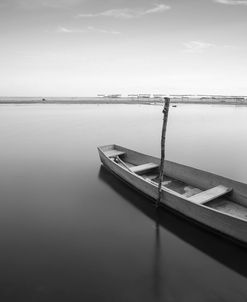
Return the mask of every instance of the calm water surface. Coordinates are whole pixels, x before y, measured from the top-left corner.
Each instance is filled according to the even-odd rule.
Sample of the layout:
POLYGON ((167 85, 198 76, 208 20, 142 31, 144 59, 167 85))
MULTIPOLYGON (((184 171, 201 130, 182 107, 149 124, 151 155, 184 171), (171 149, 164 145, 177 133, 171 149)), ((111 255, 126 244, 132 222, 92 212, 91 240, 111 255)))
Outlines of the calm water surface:
MULTIPOLYGON (((115 105, 0 105, 0 113, 0 295, 1 301, 125 301, 187 301, 192 302, 217 301, 247 301, 247 250, 218 237, 164 210, 157 213, 149 201, 128 187, 100 166, 96 146, 106 144, 115 143, 159 157, 160 134, 162 121, 161 106, 115 105)), ((170 110, 167 140, 167 159, 199 168, 247 183, 247 118, 247 107, 195 105, 180 105, 170 110)))

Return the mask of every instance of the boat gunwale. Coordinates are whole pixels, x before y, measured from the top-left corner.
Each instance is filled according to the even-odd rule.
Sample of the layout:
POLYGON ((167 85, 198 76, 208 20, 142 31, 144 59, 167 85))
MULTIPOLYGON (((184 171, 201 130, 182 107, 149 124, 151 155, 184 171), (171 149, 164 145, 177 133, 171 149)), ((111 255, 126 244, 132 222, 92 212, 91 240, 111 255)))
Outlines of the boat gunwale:
MULTIPOLYGON (((163 186, 162 187, 162 191, 166 192, 166 193, 181 199, 189 204, 192 204, 198 207, 200 207, 219 214, 223 216, 227 216, 232 218, 236 220, 243 221, 241 222, 247 223, 247 220, 232 214, 223 212, 214 208, 210 207, 205 204, 198 204, 193 202, 189 200, 185 197, 178 193, 163 186)), ((106 145, 98 147, 98 149, 104 156, 107 160, 114 164, 117 168, 126 172, 132 175, 142 181, 154 187, 158 188, 158 184, 152 183, 154 182, 149 181, 137 174, 133 172, 131 172, 110 159, 101 148, 111 146, 123 148, 130 151, 133 151, 125 148, 118 145, 112 144, 114 145, 106 145)), ((135 152, 140 154, 141 155, 147 155, 141 153, 137 151, 134 151, 135 152)), ((165 205, 162 201, 161 204, 167 207, 169 207, 169 205, 165 205)), ((236 204, 240 204, 236 202, 231 200, 230 201, 236 204)), ((149 196, 152 200, 156 200, 150 196, 149 196)), ((178 210, 174 209, 175 211, 179 212, 178 210)), ((175 163, 175 164, 180 165, 179 163, 175 163)), ((119 177, 122 179, 121 175, 119 177)), ((191 218, 192 219, 196 221, 195 219, 191 218)), ((190 168, 189 166, 186 167, 190 168)), ((220 197, 216 198, 219 199, 220 197)), ((206 172, 209 173, 211 172, 206 172)))

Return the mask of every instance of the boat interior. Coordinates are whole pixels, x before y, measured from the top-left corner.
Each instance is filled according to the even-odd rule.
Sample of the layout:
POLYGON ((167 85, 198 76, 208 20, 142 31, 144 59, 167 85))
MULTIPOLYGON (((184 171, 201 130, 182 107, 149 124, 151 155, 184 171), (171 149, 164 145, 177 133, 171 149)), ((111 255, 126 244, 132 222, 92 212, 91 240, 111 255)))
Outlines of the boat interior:
MULTIPOLYGON (((215 209, 226 214, 228 214, 247 221, 247 206, 243 205, 243 204, 229 198, 234 188, 229 187, 221 184, 207 188, 198 187, 187 181, 186 182, 172 176, 165 170, 165 174, 162 183, 162 188, 167 191, 175 195, 194 203, 215 209)), ((100 148, 108 158, 113 161, 121 167, 131 173, 133 173, 141 177, 146 181, 158 187, 159 179, 159 166, 160 160, 149 156, 114 145, 105 146, 100 148)))

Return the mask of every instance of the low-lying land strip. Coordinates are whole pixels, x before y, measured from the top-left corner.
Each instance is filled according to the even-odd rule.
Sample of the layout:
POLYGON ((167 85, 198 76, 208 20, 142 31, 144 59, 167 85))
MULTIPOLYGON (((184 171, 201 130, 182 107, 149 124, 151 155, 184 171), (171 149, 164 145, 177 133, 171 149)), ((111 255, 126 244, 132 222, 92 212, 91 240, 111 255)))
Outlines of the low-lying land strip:
MULTIPOLYGON (((151 97, 147 98, 133 97, 114 97, 116 98, 108 97, 45 97, 0 97, 0 104, 41 104, 39 103, 48 104, 148 104, 152 105, 159 104, 163 103, 163 98, 157 98, 151 97)), ((243 105, 247 105, 247 97, 225 96, 187 96, 171 96, 171 103, 177 104, 222 104, 243 105)))

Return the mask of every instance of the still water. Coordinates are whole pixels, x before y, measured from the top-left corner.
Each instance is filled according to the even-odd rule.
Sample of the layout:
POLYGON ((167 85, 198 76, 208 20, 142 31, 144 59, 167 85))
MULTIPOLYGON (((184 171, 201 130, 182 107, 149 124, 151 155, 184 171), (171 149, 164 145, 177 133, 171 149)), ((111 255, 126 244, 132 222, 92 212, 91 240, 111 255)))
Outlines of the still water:
MULTIPOLYGON (((157 213, 148 200, 131 189, 113 176, 100 165, 96 147, 100 145, 115 143, 159 157, 159 150, 162 115, 160 106, 121 105, 0 105, 0 297, 1 301, 46 301, 127 301, 166 301, 176 302, 247 301, 247 249, 239 247, 186 221, 163 209, 157 213)), ((167 138, 167 159, 199 168, 247 183, 247 107, 196 105, 180 105, 170 110, 167 138)))

